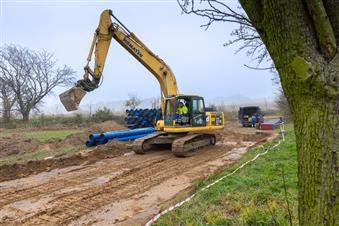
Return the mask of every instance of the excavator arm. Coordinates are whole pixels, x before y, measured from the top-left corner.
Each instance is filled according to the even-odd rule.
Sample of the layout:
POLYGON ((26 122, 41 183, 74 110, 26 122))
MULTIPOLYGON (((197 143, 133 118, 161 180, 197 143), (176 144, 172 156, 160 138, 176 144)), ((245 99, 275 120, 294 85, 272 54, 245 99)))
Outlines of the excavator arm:
POLYGON ((135 34, 131 32, 113 15, 111 10, 106 10, 101 13, 99 25, 94 35, 93 39, 87 59, 87 63, 84 69, 84 78, 78 81, 74 87, 60 95, 60 99, 67 111, 77 110, 82 98, 84 97, 86 93, 98 88, 103 72, 107 56, 112 38, 113 38, 133 56, 152 73, 160 84, 162 101, 162 110, 164 110, 164 99, 178 94, 178 88, 175 77, 169 66, 160 58, 151 51, 135 34), (94 70, 91 69, 89 65, 94 52, 95 57, 94 70), (113 17, 114 22, 111 21, 113 17))

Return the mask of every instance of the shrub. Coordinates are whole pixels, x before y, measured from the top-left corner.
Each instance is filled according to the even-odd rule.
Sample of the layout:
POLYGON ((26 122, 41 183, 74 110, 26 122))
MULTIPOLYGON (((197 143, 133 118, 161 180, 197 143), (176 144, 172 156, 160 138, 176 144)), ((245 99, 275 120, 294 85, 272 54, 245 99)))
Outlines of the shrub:
POLYGON ((82 124, 84 122, 84 118, 83 118, 82 114, 78 113, 75 115, 75 119, 74 120, 76 124, 82 124))
POLYGON ((105 107, 101 108, 103 109, 99 108, 92 116, 92 120, 95 122, 102 122, 110 120, 113 120, 114 116, 110 109, 109 109, 105 107))

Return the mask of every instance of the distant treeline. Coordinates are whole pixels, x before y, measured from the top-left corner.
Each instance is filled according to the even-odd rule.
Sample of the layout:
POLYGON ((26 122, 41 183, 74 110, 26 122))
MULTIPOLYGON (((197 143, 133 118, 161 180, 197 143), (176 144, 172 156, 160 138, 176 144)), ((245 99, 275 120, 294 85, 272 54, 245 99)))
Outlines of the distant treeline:
POLYGON ((6 128, 10 129, 19 128, 26 127, 24 128, 31 127, 46 127, 55 125, 72 126, 85 126, 89 125, 93 123, 97 123, 106 121, 111 120, 115 121, 120 124, 124 124, 124 115, 114 114, 109 108, 103 107, 105 108, 98 109, 95 113, 90 115, 86 114, 78 113, 70 115, 45 115, 43 114, 32 117, 28 123, 23 123, 22 119, 17 119, 13 118, 10 122, 6 122, 2 119, 0 119, 0 128, 6 128))

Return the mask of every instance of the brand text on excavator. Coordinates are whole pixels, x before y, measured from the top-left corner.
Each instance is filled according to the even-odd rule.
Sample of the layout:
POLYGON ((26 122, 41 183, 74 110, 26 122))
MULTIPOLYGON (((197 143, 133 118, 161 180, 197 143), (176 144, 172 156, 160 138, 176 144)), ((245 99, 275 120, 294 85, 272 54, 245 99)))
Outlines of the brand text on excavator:
POLYGON ((143 57, 143 54, 135 47, 125 38, 123 40, 127 45, 127 46, 135 52, 139 57, 143 57))

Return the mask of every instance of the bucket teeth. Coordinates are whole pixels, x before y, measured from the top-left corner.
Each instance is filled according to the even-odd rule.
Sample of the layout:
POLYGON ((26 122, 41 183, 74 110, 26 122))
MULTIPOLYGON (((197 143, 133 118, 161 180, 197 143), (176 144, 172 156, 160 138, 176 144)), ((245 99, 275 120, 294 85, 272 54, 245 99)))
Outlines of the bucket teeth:
POLYGON ((72 111, 77 110, 80 103, 82 99, 86 94, 87 92, 82 89, 83 88, 78 87, 74 87, 64 92, 59 95, 60 100, 67 111, 72 111))

